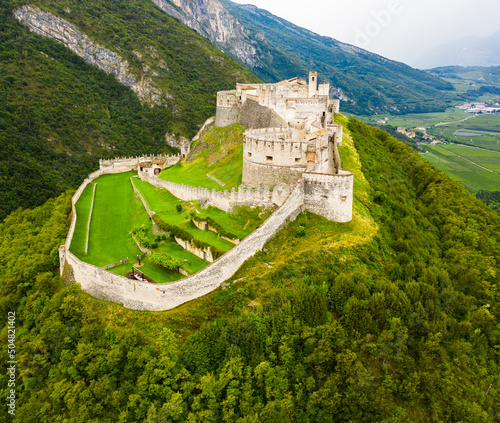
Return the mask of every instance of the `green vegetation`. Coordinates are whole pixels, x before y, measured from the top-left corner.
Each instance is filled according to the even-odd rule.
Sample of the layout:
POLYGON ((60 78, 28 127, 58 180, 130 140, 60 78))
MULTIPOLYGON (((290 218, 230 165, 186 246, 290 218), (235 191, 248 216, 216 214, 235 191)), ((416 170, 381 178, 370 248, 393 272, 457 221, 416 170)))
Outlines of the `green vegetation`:
POLYGON ((482 190, 476 193, 476 197, 481 200, 485 204, 491 208, 499 213, 500 213, 500 191, 488 191, 482 190))
POLYGON ((225 253, 224 252, 207 243, 203 242, 196 238, 190 233, 185 230, 173 225, 166 223, 161 217, 157 215, 153 215, 152 218, 159 230, 168 233, 172 238, 176 238, 181 240, 187 243, 192 245, 201 250, 210 250, 213 258, 216 259, 225 253))
MULTIPOLYGON (((350 119, 342 149, 344 167, 356 172, 354 221, 344 225, 305 212, 274 238, 236 274, 231 285, 168 312, 140 312, 90 297, 79 290, 77 285, 67 286, 58 279, 57 248, 67 234, 71 195, 66 194, 36 209, 12 213, 0 226, 0 265, 4 271, 0 283, 1 312, 16 311, 16 339, 18 366, 16 421, 24 423, 59 420, 112 422, 175 421, 333 422, 337 421, 398 422, 457 421, 494 422, 498 414, 500 373, 499 342, 500 297, 498 287, 500 260, 500 217, 416 153, 383 132, 350 119)), ((1 365, 7 365, 4 352, 1 365)))
MULTIPOLYGON (((109 269, 111 272, 122 275, 131 271, 131 266, 135 261, 137 255, 143 255, 135 243, 130 233, 134 230, 137 241, 146 248, 151 248, 159 242, 154 236, 149 218, 140 200, 135 198, 130 179, 134 172, 123 173, 103 176, 95 180, 98 186, 96 193, 92 218, 90 228, 90 238, 88 255, 85 255, 85 248, 88 212, 92 198, 93 183, 89 184, 76 204, 77 216, 77 221, 70 251, 83 261, 100 267, 109 264, 115 263, 128 258, 130 264, 122 265, 109 269)), ((147 276, 158 282, 170 282, 183 277, 175 272, 167 272, 158 268, 146 255, 141 262, 145 265, 140 269, 147 276)), ((164 241, 160 244, 163 249, 167 249, 173 243, 164 241)), ((191 254, 186 253, 189 262, 194 261, 191 254)), ((185 265, 190 270, 193 266, 185 265)))
POLYGON ((0 0, 0 91, 3 103, 0 112, 0 220, 17 207, 34 207, 70 188, 76 188, 90 172, 97 167, 98 159, 147 153, 169 153, 173 150, 165 143, 165 132, 193 136, 205 119, 214 114, 216 91, 233 88, 235 81, 257 81, 254 77, 202 37, 159 10, 149 0, 139 0, 127 3, 104 0, 85 2, 55 0, 47 1, 12 1, 0 0), (143 106, 132 90, 119 83, 115 78, 86 63, 58 42, 31 33, 13 18, 11 10, 25 3, 34 4, 73 23, 91 38, 123 56, 140 78, 143 64, 132 52, 137 51, 157 75, 153 82, 172 96, 165 106, 143 106), (168 64, 167 69, 159 68, 163 60, 168 64))
POLYGON ((237 188, 241 184, 242 176, 243 159, 242 155, 243 149, 242 140, 245 127, 240 124, 235 124, 222 128, 212 128, 203 133, 187 157, 174 166, 165 170, 158 177, 163 180, 204 188, 229 191, 233 188, 237 188), (208 177, 207 174, 224 183, 224 187, 208 177))
POLYGON ((476 192, 480 190, 496 190, 500 185, 500 152, 489 151, 470 147, 454 145, 437 145, 435 146, 426 146, 428 153, 424 154, 423 157, 445 172, 456 181, 462 184, 471 191, 476 192))
MULTIPOLYGON (((138 243, 147 249, 156 249, 178 259, 183 263, 182 267, 191 273, 196 273, 209 263, 182 249, 175 241, 168 239, 163 239, 153 234, 152 225, 140 199, 135 197, 130 179, 136 173, 128 172, 110 175, 105 175, 95 180, 98 186, 95 199, 92 219, 90 229, 90 239, 88 255, 84 254, 87 221, 85 211, 90 208, 92 184, 87 186, 76 205, 78 219, 70 249, 79 259, 97 266, 103 266, 128 258, 131 264, 118 266, 110 269, 111 272, 122 275, 131 271, 131 265, 135 260, 137 255, 142 254, 131 236, 132 231, 138 243)), ((145 265, 140 269, 145 275, 160 283, 173 281, 183 277, 176 272, 168 272, 161 268, 146 255, 141 262, 145 265)))
POLYGON ((170 270, 176 270, 182 267, 182 261, 178 259, 161 252, 154 252, 149 257, 152 262, 160 266, 170 270))
POLYGON ((235 240, 239 238, 235 235, 227 231, 210 217, 208 215, 206 218, 202 218, 193 213, 191 216, 192 220, 198 222, 202 222, 206 223, 216 232, 220 235, 227 238, 235 240))
MULTIPOLYGON (((193 239, 197 239, 203 247, 198 248, 206 248, 210 245, 217 257, 222 253, 229 251, 234 245, 220 238, 214 233, 201 230, 194 225, 191 221, 191 213, 199 206, 199 202, 185 202, 180 200, 165 189, 157 188, 146 182, 134 178, 134 183, 140 191, 151 209, 155 211, 155 219, 160 219, 166 226, 172 226, 174 231, 178 237, 188 242, 193 239), (177 206, 182 206, 182 212, 177 212, 177 206)), ((227 212, 222 214, 228 216, 227 212)), ((164 230, 171 232, 169 229, 164 230)))

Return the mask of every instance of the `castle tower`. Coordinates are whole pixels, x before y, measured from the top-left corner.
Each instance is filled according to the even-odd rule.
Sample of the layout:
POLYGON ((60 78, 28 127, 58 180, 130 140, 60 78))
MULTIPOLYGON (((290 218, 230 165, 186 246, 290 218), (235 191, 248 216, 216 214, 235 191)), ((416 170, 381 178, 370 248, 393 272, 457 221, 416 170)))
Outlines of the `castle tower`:
POLYGON ((317 72, 309 72, 309 98, 311 98, 317 94, 317 72))

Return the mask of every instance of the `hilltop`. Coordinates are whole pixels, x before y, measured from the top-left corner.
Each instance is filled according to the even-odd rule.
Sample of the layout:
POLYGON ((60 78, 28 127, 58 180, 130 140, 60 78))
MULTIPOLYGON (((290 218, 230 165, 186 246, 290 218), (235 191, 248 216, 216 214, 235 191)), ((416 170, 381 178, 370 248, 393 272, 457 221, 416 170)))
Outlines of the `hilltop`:
POLYGON ((172 311, 157 313, 134 311, 84 295, 76 285, 64 286, 57 276, 56 252, 67 231, 70 196, 66 194, 33 211, 15 211, 1 226, 0 263, 5 271, 1 284, 2 312, 18 310, 18 354, 24 377, 19 380, 17 421, 30 422, 56 419, 56 415, 79 421, 117 421, 169 420, 181 422, 210 415, 217 422, 231 414, 234 421, 251 418, 255 421, 330 421, 343 420, 424 422, 435 419, 494 421, 500 399, 498 391, 498 321, 500 317, 498 291, 500 218, 405 145, 376 129, 370 128, 353 119, 341 118, 346 127, 342 157, 346 167, 356 172, 354 222, 338 225, 306 212, 273 239, 233 277, 228 286, 172 311))

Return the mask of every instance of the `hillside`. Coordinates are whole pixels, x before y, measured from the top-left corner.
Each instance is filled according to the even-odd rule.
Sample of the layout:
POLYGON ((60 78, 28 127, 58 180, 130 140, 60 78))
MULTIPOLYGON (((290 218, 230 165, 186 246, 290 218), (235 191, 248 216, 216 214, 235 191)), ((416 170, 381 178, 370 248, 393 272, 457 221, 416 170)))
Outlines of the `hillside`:
POLYGON ((443 110, 456 96, 451 85, 434 76, 331 38, 321 36, 251 5, 240 5, 227 0, 178 0, 171 3, 165 0, 153 0, 162 9, 203 34, 260 78, 267 82, 276 82, 294 75, 304 77, 312 70, 318 71, 320 78, 332 83, 332 95, 344 100, 343 110, 357 114, 421 112, 443 110))
POLYGON ((234 124, 223 128, 211 128, 202 134, 199 140, 193 144, 190 154, 174 166, 165 170, 160 174, 159 179, 197 187, 199 186, 210 189, 231 191, 232 188, 237 188, 242 182, 243 152, 243 134, 246 128, 240 124, 234 124), (216 182, 214 178, 221 183, 216 182))
POLYGON ((66 234, 71 201, 67 193, 35 210, 16 211, 0 225, 0 264, 5 273, 0 281, 1 313, 16 310, 16 354, 18 365, 16 422, 72 420, 76 422, 199 421, 316 422, 353 421, 375 422, 494 421, 498 417, 499 391, 499 319, 500 217, 410 149, 381 131, 352 120, 340 118, 346 126, 342 157, 346 167, 356 172, 354 221, 343 226, 304 212, 237 273, 229 286, 169 312, 138 312, 82 294, 77 285, 64 286, 57 276, 57 248, 66 234))
POLYGON ((13 10, 28 2, 2 0, 0 6, 0 87, 3 103, 0 113, 0 188, 1 195, 0 220, 17 207, 35 207, 68 188, 76 188, 90 171, 96 168, 99 158, 173 151, 166 142, 165 135, 192 137, 203 123, 215 110, 215 95, 218 90, 231 88, 235 81, 254 81, 258 80, 205 39, 158 9, 146 0, 125 4, 104 0, 90 3, 53 1, 34 1, 30 3, 73 25, 87 37, 112 52, 117 52, 128 64, 130 73, 138 81, 149 79, 161 95, 159 104, 149 103, 109 74, 85 62, 60 43, 30 32, 13 17, 13 10))

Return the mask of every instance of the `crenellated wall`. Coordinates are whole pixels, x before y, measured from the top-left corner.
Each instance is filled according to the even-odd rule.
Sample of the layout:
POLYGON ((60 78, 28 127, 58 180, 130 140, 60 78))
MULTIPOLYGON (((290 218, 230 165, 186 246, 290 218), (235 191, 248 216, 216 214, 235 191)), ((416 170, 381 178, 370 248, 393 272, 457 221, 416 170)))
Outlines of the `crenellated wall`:
POLYGON ((348 222, 352 220, 353 192, 353 173, 341 170, 339 175, 311 173, 304 173, 303 177, 304 183, 304 208, 309 211, 322 216, 330 220, 338 222, 348 222))
POLYGON ((133 170, 137 170, 137 167, 140 162, 151 162, 155 158, 166 158, 167 160, 165 164, 166 167, 172 166, 181 160, 181 155, 157 155, 149 154, 151 155, 146 155, 134 157, 126 157, 111 159, 99 159, 99 165, 100 169, 104 174, 108 174, 125 172, 133 170))
POLYGON ((180 184, 168 181, 164 181, 154 177, 149 176, 143 172, 138 172, 140 179, 148 182, 154 186, 164 188, 168 190, 175 196, 185 201, 199 200, 206 201, 211 205, 225 211, 229 212, 236 206, 256 206, 265 207, 282 205, 294 187, 294 183, 289 185, 285 184, 278 185, 271 189, 265 186, 258 186, 254 188, 249 188, 244 186, 240 186, 237 192, 234 188, 230 191, 220 191, 180 184))

